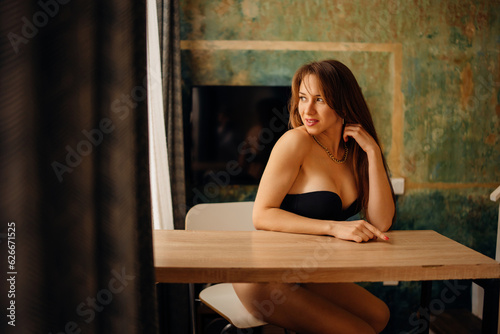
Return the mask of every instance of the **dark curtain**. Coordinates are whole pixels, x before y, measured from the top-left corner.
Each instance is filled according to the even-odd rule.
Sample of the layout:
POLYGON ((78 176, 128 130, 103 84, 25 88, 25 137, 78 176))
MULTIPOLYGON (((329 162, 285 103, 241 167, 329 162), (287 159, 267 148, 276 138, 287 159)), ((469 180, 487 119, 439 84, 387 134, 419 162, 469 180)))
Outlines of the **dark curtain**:
POLYGON ((146 5, 144 1, 127 0, 103 1, 76 0, 20 1, 0 0, 0 23, 2 33, 0 75, 0 182, 1 214, 0 243, 2 286, 10 279, 1 294, 2 321, 0 333, 157 333, 157 322, 152 251, 146 92, 146 5), (7 256, 15 252, 15 263, 7 256), (14 302, 15 310, 6 310, 14 302), (7 288, 15 293, 8 295, 7 288))
MULTIPOLYGON (((184 140, 181 83, 180 23, 179 0, 156 0, 157 9, 161 57, 163 98, 167 143, 169 171, 170 175, 174 225, 174 229, 184 229, 186 210, 184 156, 184 140)), ((160 328, 166 333, 190 333, 192 329, 190 325, 188 284, 158 284, 158 298, 161 302, 159 313, 160 328)))
POLYGON ((186 206, 185 183, 184 148, 183 118, 182 105, 181 82, 180 26, 179 0, 157 0, 161 57, 162 65, 163 92, 165 115, 169 169, 171 181, 174 222, 175 229, 184 229, 185 223, 186 206))

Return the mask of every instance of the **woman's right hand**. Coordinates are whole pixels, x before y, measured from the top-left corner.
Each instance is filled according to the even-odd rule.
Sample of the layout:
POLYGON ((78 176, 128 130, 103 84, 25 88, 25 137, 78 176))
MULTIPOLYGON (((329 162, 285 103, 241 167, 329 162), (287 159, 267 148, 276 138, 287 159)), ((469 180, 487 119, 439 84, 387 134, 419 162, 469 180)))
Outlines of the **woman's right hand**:
POLYGON ((364 220, 357 220, 355 221, 341 221, 343 222, 332 221, 331 226, 331 231, 330 235, 340 239, 347 240, 351 240, 359 243, 368 241, 377 237, 387 241, 389 238, 373 225, 364 220))

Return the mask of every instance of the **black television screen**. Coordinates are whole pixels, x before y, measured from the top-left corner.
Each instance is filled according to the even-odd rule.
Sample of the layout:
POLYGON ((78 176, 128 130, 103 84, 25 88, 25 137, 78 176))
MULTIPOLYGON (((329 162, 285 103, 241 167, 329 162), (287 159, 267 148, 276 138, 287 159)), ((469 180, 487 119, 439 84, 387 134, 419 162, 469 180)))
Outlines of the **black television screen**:
POLYGON ((272 149, 278 139, 288 128, 288 102, 291 92, 290 87, 279 86, 194 86, 192 91, 191 132, 191 173, 194 186, 202 186, 210 182, 216 181, 220 185, 239 185, 258 184, 272 149))

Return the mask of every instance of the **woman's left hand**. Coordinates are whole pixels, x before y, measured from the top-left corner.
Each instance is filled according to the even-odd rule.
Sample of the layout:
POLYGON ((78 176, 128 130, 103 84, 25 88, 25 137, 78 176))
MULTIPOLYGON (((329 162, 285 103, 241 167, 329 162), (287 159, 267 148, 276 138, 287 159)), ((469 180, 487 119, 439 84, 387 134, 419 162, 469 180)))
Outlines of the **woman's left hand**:
POLYGON ((380 149, 376 142, 370 134, 359 124, 347 124, 344 129, 343 139, 346 143, 348 141, 348 137, 352 137, 366 153, 380 151, 380 149))

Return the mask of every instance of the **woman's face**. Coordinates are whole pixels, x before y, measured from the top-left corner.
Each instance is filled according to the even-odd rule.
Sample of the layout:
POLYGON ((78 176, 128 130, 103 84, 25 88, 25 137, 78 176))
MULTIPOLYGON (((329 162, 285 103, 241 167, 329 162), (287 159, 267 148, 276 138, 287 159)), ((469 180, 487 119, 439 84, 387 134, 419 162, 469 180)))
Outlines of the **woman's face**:
POLYGON ((302 121, 308 132, 312 135, 318 135, 326 131, 331 132, 331 131, 335 132, 338 128, 342 126, 342 120, 333 109, 329 107, 324 98, 323 93, 320 88, 319 81, 316 76, 311 74, 304 77, 299 88, 299 99, 298 110, 302 121))

